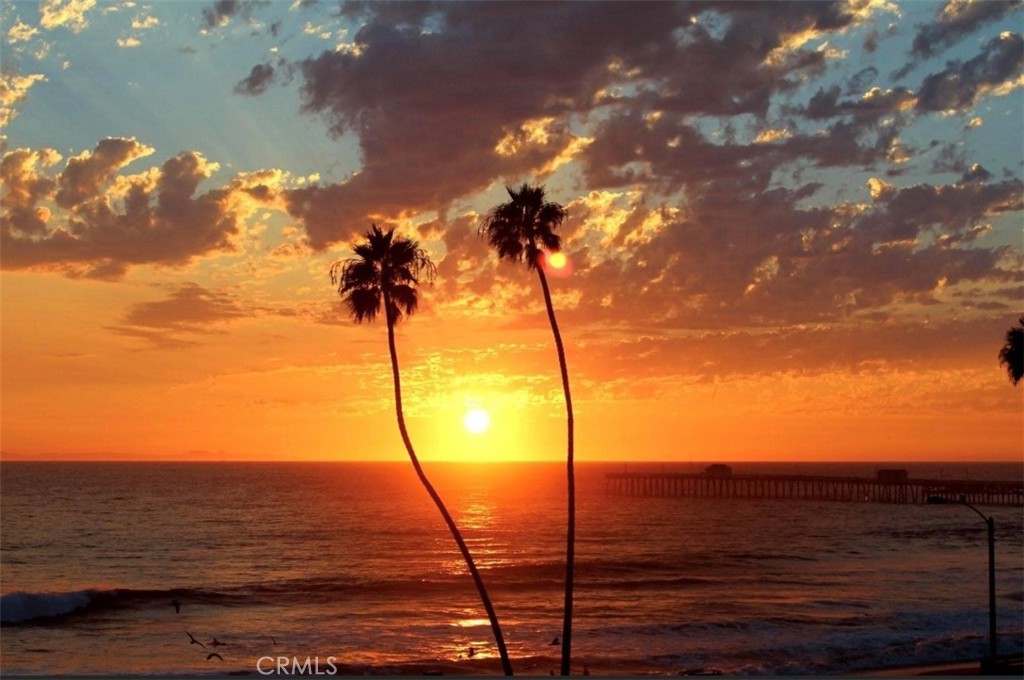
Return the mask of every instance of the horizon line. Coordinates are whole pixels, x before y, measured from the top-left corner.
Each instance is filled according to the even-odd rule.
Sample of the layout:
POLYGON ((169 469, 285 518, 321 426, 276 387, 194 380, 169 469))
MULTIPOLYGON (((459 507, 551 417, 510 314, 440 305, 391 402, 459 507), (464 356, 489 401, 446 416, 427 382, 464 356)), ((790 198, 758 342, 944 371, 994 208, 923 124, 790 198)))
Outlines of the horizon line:
MULTIPOLYGON (((698 460, 605 459, 601 460, 575 460, 576 465, 605 465, 609 464, 638 465, 679 465, 702 466, 722 462, 732 465, 757 464, 851 464, 855 465, 934 464, 1018 464, 1024 467, 1024 460, 994 458, 950 459, 773 459, 708 459, 698 460)), ((78 457, 45 457, 0 453, 0 463, 172 463, 195 464, 263 464, 300 463, 345 464, 384 464, 407 465, 407 460, 363 458, 342 460, 309 458, 297 459, 269 458, 240 459, 224 458, 100 458, 78 457)), ((546 464, 564 465, 566 461, 556 459, 472 460, 444 458, 426 460, 422 462, 468 465, 546 464)))

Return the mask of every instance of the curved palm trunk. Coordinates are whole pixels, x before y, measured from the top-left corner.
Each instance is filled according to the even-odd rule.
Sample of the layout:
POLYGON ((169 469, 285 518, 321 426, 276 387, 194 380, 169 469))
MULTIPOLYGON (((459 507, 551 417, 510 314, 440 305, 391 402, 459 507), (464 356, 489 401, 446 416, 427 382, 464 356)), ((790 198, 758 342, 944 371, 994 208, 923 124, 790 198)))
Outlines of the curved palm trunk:
POLYGON ((547 281, 542 268, 538 266, 537 270, 540 280, 550 325, 553 333, 559 361, 567 415, 567 466, 568 518, 566 560, 566 568, 561 660, 561 675, 566 676, 571 674, 572 615, 573 609, 575 538, 575 485, 574 462, 574 421, 568 374, 563 344, 558 327, 547 281))
POLYGON ((397 421, 401 436, 412 464, 418 477, 444 519, 468 567, 490 621, 505 675, 512 676, 513 672, 501 629, 495 611, 478 570, 466 544, 457 526, 440 497, 424 473, 415 453, 405 425, 402 404, 400 377, 394 334, 394 325, 388 314, 388 339, 393 375, 397 421))

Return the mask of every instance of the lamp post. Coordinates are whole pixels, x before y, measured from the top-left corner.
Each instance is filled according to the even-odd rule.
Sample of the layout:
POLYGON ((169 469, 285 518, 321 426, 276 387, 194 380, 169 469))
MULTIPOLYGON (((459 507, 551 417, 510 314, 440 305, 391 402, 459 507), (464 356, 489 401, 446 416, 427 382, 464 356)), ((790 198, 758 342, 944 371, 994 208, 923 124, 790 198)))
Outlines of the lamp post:
POLYGON ((995 665, 997 656, 997 637, 996 614, 995 583, 995 525, 993 517, 985 515, 962 496, 958 503, 971 509, 985 521, 987 529, 988 541, 988 575, 989 597, 989 662, 995 665))
MULTIPOLYGON (((972 508, 979 517, 985 520, 985 526, 988 530, 988 661, 994 668, 997 643, 995 628, 995 520, 990 517, 986 517, 982 511, 967 502, 966 498, 962 496, 958 501, 951 502, 972 508)), ((940 497, 929 498, 928 503, 949 503, 948 499, 940 497)), ((985 663, 982 661, 982 670, 984 670, 985 663)))

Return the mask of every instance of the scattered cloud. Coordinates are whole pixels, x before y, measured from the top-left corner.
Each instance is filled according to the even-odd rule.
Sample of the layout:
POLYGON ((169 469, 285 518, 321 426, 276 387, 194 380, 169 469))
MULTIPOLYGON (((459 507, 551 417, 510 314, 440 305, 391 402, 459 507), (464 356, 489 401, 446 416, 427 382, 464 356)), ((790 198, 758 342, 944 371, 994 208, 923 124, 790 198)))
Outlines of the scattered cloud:
POLYGON ((7 34, 7 43, 14 44, 21 42, 27 42, 39 33, 38 29, 18 20, 8 31, 7 34))
POLYGON ((0 73, 0 128, 5 127, 18 115, 15 105, 24 100, 32 86, 39 82, 45 82, 46 78, 43 74, 33 74, 21 75, 15 72, 5 70, 0 73))
POLYGON ((63 27, 77 33, 85 29, 89 25, 85 15, 96 5, 96 0, 43 0, 40 4, 40 26, 48 30, 63 27))

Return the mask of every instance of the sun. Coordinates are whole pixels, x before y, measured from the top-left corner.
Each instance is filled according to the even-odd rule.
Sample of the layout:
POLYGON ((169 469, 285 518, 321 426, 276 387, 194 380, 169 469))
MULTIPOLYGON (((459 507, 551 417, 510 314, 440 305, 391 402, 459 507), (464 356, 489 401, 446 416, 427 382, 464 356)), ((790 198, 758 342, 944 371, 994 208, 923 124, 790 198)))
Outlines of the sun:
POLYGON ((463 423, 466 429, 473 434, 481 434, 487 431, 490 426, 490 418, 487 412, 479 408, 475 408, 468 411, 464 416, 463 423))

